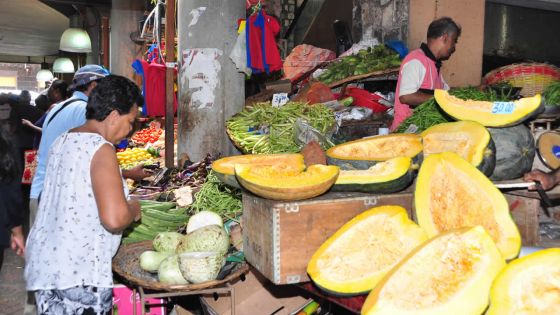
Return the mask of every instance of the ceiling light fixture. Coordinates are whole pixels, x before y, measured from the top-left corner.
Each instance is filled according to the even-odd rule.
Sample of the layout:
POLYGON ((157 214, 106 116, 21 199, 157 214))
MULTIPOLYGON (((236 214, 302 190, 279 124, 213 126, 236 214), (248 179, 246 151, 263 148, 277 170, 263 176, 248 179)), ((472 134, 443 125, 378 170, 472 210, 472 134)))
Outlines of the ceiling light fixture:
POLYGON ((80 16, 77 14, 70 17, 70 27, 64 31, 60 39, 59 49, 63 51, 79 53, 88 53, 92 51, 91 44, 91 40, 87 32, 83 29, 79 27, 81 25, 80 20, 80 16))
POLYGON ((36 75, 36 80, 38 81, 42 81, 44 82, 52 80, 54 78, 53 73, 49 70, 49 66, 46 62, 44 56, 44 60, 41 64, 41 69, 36 75))
POLYGON ((68 58, 64 57, 59 57, 54 61, 53 66, 53 72, 60 73, 74 73, 75 71, 74 65, 72 61, 68 58))

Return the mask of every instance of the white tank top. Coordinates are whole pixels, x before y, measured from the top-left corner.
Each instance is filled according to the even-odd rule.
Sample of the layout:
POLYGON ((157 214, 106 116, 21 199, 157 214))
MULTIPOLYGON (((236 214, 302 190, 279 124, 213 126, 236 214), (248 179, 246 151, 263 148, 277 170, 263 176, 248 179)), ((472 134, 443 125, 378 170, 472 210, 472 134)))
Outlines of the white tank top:
MULTIPOLYGON (((109 142, 96 133, 79 133, 71 132, 60 135, 49 150, 44 187, 41 197, 36 220, 30 232, 27 242, 25 276, 28 290, 64 289, 79 285, 89 285, 99 287, 113 287, 111 261, 118 248, 121 238, 121 234, 112 234, 102 226, 92 188, 90 171, 91 161, 94 155, 101 146, 109 142)), ((123 178, 123 188, 127 197, 128 191, 123 178)))

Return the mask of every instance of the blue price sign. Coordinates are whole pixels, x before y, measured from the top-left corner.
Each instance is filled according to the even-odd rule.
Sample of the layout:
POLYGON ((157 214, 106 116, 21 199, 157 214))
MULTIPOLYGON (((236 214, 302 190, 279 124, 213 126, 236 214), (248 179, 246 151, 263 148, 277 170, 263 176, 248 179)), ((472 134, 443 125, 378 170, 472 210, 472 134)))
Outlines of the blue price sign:
POLYGON ((510 114, 514 111, 515 107, 515 103, 511 102, 493 102, 492 109, 492 113, 495 114, 510 114))
POLYGON ((274 107, 279 107, 285 104, 289 101, 288 94, 289 93, 275 93, 277 94, 273 94, 272 105, 274 107))

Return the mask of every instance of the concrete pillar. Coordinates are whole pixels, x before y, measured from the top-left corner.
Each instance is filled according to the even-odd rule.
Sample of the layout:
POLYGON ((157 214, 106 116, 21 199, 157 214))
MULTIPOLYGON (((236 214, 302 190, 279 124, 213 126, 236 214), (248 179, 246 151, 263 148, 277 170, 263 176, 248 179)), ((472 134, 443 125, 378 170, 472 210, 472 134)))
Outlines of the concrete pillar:
POLYGON ((485 0, 410 0, 410 9, 409 36, 408 45, 411 50, 419 47, 421 42, 426 41, 426 35, 428 26, 434 19, 445 16, 449 16, 462 26, 462 34, 458 41, 456 51, 449 60, 443 63, 443 75, 445 79, 450 86, 457 86, 477 85, 481 83, 484 34, 485 8, 485 0))
POLYGON ((138 30, 138 23, 144 12, 144 2, 135 0, 113 0, 110 15, 110 67, 111 73, 121 75, 130 78, 134 78, 134 73, 131 65, 134 59, 141 57, 146 48, 142 45, 135 44, 130 38, 130 34, 138 30))
POLYGON ((232 145, 225 131, 225 121, 233 115, 241 110, 244 104, 244 75, 238 72, 229 56, 237 38, 237 20, 245 16, 245 1, 199 0, 177 1, 179 52, 178 50, 179 72, 178 147, 178 158, 185 154, 193 161, 201 160, 207 153, 224 155, 239 154, 232 145))

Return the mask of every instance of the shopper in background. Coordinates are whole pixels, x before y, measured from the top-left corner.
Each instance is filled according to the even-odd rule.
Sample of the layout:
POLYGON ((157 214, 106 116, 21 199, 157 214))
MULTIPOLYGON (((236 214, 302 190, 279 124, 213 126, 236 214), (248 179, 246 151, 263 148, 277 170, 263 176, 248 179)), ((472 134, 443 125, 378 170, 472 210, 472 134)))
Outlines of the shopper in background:
POLYGON ((21 160, 23 163, 23 153, 25 150, 29 150, 33 148, 33 142, 36 131, 22 124, 22 120, 35 121, 41 118, 44 112, 30 103, 31 97, 29 91, 23 90, 19 96, 15 95, 12 95, 13 101, 11 115, 10 119, 18 142, 21 160))
POLYGON ((38 149, 40 143, 42 132, 42 128, 45 120, 47 116, 50 111, 58 102, 63 101, 67 99, 67 93, 68 85, 65 81, 61 80, 55 80, 51 85, 48 90, 46 95, 41 95, 37 97, 35 101, 37 106, 43 106, 43 102, 45 102, 45 112, 42 117, 33 123, 30 121, 22 118, 22 123, 28 127, 33 129, 36 133, 34 139, 33 145, 33 149, 38 149))
MULTIPOLYGON (((22 227, 24 206, 20 184, 21 178, 21 169, 17 155, 17 148, 13 140, 13 136, 8 129, 8 122, 0 122, 0 220, 0 269, 3 263, 4 249, 10 247, 15 250, 18 255, 23 256, 25 250, 23 230, 22 227)), ((0 99, 6 97, 4 94, 0 99)))
POLYGON ((390 129, 392 131, 396 130, 401 123, 407 118, 412 115, 413 108, 423 103, 433 97, 433 93, 435 89, 449 89, 448 84, 444 80, 440 72, 442 61, 447 60, 455 51, 455 47, 458 39, 461 34, 461 27, 449 17, 443 17, 436 20, 432 21, 427 30, 427 43, 422 43, 420 48, 412 51, 402 61, 395 94, 394 115, 394 119, 390 129))
POLYGON ((88 101, 86 111, 87 123, 63 133, 53 142, 47 162, 45 180, 36 220, 28 239, 25 274, 28 291, 34 291, 38 314, 110 314, 112 309, 112 295, 113 279, 111 263, 120 243, 122 231, 135 220, 139 220, 141 215, 140 206, 137 201, 127 201, 127 187, 121 175, 113 144, 117 143, 130 132, 143 100, 139 88, 130 80, 120 76, 110 75, 98 81, 98 87, 93 90, 88 101))

